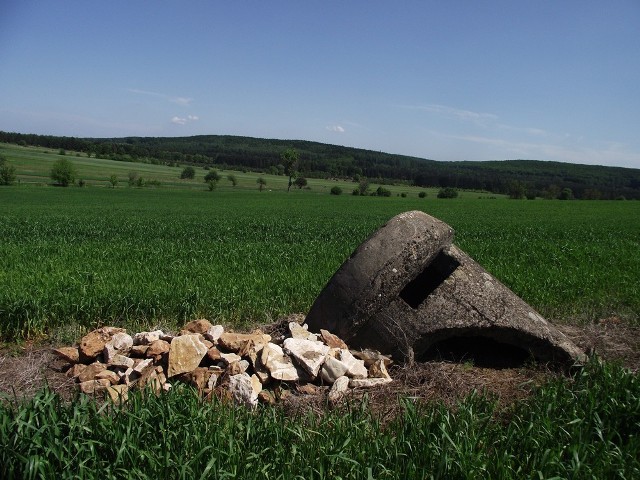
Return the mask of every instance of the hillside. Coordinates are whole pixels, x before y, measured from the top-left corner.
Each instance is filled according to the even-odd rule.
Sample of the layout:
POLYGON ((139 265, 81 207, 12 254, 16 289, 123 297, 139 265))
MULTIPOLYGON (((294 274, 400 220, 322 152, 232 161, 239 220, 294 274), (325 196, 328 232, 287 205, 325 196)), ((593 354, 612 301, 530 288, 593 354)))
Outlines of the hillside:
POLYGON ((361 175, 380 183, 403 183, 431 187, 451 187, 489 191, 496 193, 515 193, 557 198, 564 189, 570 189, 576 198, 600 199, 631 198, 640 199, 640 169, 573 164, 533 160, 514 160, 473 162, 469 161, 447 162, 301 140, 283 140, 221 135, 181 137, 74 138, 0 132, 0 142, 12 143, 83 152, 89 155, 116 160, 175 165, 186 164, 224 168, 231 167, 277 174, 280 168, 280 154, 287 148, 295 148, 301 157, 298 168, 301 175, 319 178, 353 178, 361 175))

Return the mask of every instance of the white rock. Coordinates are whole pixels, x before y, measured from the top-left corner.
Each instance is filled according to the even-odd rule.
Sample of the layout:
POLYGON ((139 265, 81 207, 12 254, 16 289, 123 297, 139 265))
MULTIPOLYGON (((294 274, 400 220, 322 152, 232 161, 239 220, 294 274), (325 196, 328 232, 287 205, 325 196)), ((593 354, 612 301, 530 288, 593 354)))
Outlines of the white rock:
POLYGON ((125 369, 132 368, 135 364, 134 360, 130 358, 120 354, 113 355, 108 363, 108 365, 112 367, 116 367, 125 369))
POLYGON ((133 346, 133 338, 128 334, 124 332, 119 332, 114 335, 108 343, 112 345, 118 351, 123 354, 127 354, 133 346))
POLYGON ((347 367, 346 375, 350 378, 367 378, 368 374, 368 370, 365 366, 365 362, 354 357, 349 350, 345 349, 340 349, 339 360, 343 362, 347 367))
POLYGON ((390 382, 393 380, 390 378, 365 378, 363 379, 353 378, 349 380, 349 386, 352 388, 368 388, 385 384, 390 382))
POLYGON ((384 359, 380 359, 373 363, 369 368, 369 378, 391 378, 386 368, 384 359))
POLYGON ((231 364, 239 361, 243 358, 235 353, 221 353, 220 355, 223 360, 228 364, 231 364))
POLYGON ((235 375, 229 377, 229 390, 236 403, 252 407, 258 404, 258 394, 255 392, 253 382, 250 376, 246 373, 235 375))
POLYGON ((349 378, 345 376, 341 376, 336 379, 333 384, 329 392, 328 397, 330 401, 334 402, 338 400, 348 389, 349 385, 349 378))
POLYGON ((160 330, 149 332, 140 332, 135 334, 133 338, 133 345, 147 345, 164 337, 164 333, 160 330))
POLYGON ((349 368, 345 363, 330 355, 327 355, 320 371, 320 375, 323 381, 327 383, 332 384, 340 377, 344 376, 349 368))
POLYGON ((133 369, 135 372, 142 373, 144 369, 153 364, 153 360, 154 359, 151 358, 140 361, 137 365, 135 365, 133 369))
POLYGON ((289 328, 292 338, 299 339, 304 339, 314 341, 318 341, 318 335, 312 333, 308 331, 308 325, 301 325, 296 322, 289 322, 289 328))
POLYGON ((167 376, 170 378, 178 374, 192 371, 197 368, 208 350, 205 344, 200 340, 199 335, 182 335, 174 338, 171 343, 168 358, 168 369, 167 376))
POLYGON ((207 384, 207 388, 209 389, 213 389, 216 385, 219 377, 218 374, 214 373, 212 373, 209 378, 207 384))
POLYGON ((283 350, 278 344, 269 343, 261 350, 260 362, 268 371, 273 379, 285 381, 299 381, 299 376, 297 370, 289 357, 285 355, 283 350))
POLYGON ((208 340, 216 344, 220 337, 224 332, 224 327, 220 325, 214 325, 209 328, 207 332, 204 333, 204 337, 208 340))
POLYGON ((249 367, 249 362, 245 360, 240 360, 229 364, 227 371, 229 375, 235 375, 240 374, 246 372, 249 367))
POLYGON ((324 362, 326 356, 329 351, 329 347, 320 342, 303 339, 288 338, 284 342, 284 350, 293 357, 296 362, 308 373, 315 378, 324 362))

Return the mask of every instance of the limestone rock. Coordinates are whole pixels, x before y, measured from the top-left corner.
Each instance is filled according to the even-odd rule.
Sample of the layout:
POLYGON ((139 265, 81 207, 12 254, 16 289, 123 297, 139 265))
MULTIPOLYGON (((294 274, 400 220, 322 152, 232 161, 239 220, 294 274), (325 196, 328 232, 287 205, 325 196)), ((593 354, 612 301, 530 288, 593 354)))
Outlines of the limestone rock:
POLYGON ((339 349, 339 358, 347 367, 346 375, 350 378, 365 378, 368 376, 368 372, 363 361, 355 358, 351 352, 347 349, 339 349))
POLYGON ((341 376, 334 381, 332 386, 329 392, 328 397, 330 402, 337 402, 344 394, 348 390, 350 381, 348 377, 344 376, 341 376))
POLYGON ((182 330, 181 334, 200 334, 204 335, 213 325, 209 321, 205 319, 199 319, 190 322, 185 325, 182 330))
POLYGON ((83 383, 95 379, 97 374, 107 369, 107 365, 97 362, 96 362, 89 365, 79 373, 78 377, 77 375, 78 382, 83 383))
POLYGON ((224 330, 223 326, 219 325, 213 325, 203 334, 206 339, 214 343, 214 345, 217 343, 220 337, 224 332, 224 330))
POLYGON ((189 372, 197 368, 207 351, 206 346, 202 343, 197 335, 183 335, 173 339, 171 343, 168 358, 168 365, 167 376, 170 378, 181 373, 189 372))
POLYGON ((228 367, 227 366, 227 371, 229 375, 237 375, 243 373, 247 371, 249 367, 249 362, 245 360, 241 360, 234 362, 230 363, 228 367))
POLYGON ((327 355, 324 363, 321 368, 320 372, 320 376, 324 382, 329 384, 333 384, 338 378, 344 376, 348 370, 348 366, 343 362, 332 356, 327 355))
POLYGON ((368 388, 382 385, 390 382, 393 380, 390 378, 353 378, 349 380, 349 386, 352 388, 368 388))
POLYGON ((133 365, 133 370, 138 373, 142 373, 144 369, 149 368, 147 367, 153 366, 153 359, 149 358, 149 359, 142 360, 138 362, 135 362, 134 367, 133 365))
POLYGON ((329 347, 320 342, 302 339, 287 338, 284 342, 284 351, 291 355, 298 364, 308 373, 315 378, 318 374, 320 368, 324 362, 326 356, 329 351, 329 347))
POLYGON ((91 394, 98 393, 104 390, 111 385, 110 381, 107 379, 99 379, 97 380, 92 380, 84 381, 79 384, 79 387, 82 392, 86 394, 91 394))
POLYGON ((135 345, 131 348, 130 355, 131 357, 142 358, 146 356, 146 353, 149 347, 148 345, 135 345))
POLYGON ((116 332, 111 338, 104 346, 111 346, 118 353, 125 355, 129 353, 133 345, 133 339, 130 335, 125 332, 116 332))
POLYGON ((269 343, 264 346, 261 352, 260 362, 269 372, 272 378, 283 381, 299 381, 299 375, 297 370, 289 357, 285 355, 283 350, 278 344, 269 343))
POLYGON ((368 373, 370 378, 387 378, 387 379, 391 378, 386 368, 384 360, 380 359, 369 367, 368 373))
POLYGON ((81 359, 86 362, 96 358, 100 354, 103 352, 105 346, 117 332, 127 332, 123 329, 114 327, 103 327, 92 331, 83 337, 80 342, 79 349, 79 354, 81 359))
POLYGON ((164 336, 164 332, 161 330, 156 330, 151 332, 139 332, 134 335, 133 340, 134 345, 148 345, 155 341, 159 340, 164 336))
POLYGON ((314 341, 318 341, 318 335, 315 334, 308 331, 308 327, 305 325, 301 325, 294 321, 289 323, 288 327, 292 338, 297 339, 304 339, 314 341))
POLYGON ((324 329, 320 329, 320 333, 322 340, 325 344, 331 348, 348 349, 348 347, 346 343, 336 335, 335 335, 324 329))
POLYGON ((124 369, 133 368, 135 364, 134 360, 126 356, 118 354, 116 354, 109 360, 111 361, 107 364, 111 367, 120 368, 124 369))
POLYGON ((80 363, 80 353, 78 347, 60 347, 62 348, 53 349, 53 353, 62 358, 68 362, 74 364, 80 363))
POLYGON ((243 358, 241 357, 235 353, 221 353, 220 356, 222 360, 228 364, 229 364, 240 361, 243 358))
MULTIPOLYGON (((258 401, 258 393, 255 392, 254 387, 254 383, 251 377, 246 372, 241 374, 235 375, 229 377, 229 391, 236 403, 250 407, 257 405, 258 401)), ((260 383, 258 379, 257 383, 260 383)))
POLYGON ((170 343, 163 340, 158 339, 150 343, 147 348, 145 352, 145 357, 155 357, 169 352, 170 348, 170 343))
POLYGON ((377 351, 368 349, 365 349, 360 351, 352 351, 352 353, 355 357, 360 359, 364 361, 365 366, 368 368, 372 365, 380 360, 384 361, 385 367, 390 366, 393 362, 390 358, 384 355, 377 351))
POLYGON ((108 396, 114 404, 119 405, 125 403, 128 399, 128 385, 113 385, 107 387, 106 390, 108 396))
POLYGON ((258 395, 258 397, 259 401, 265 404, 270 405, 274 405, 276 404, 276 400, 275 396, 271 391, 267 390, 262 390, 258 395))
POLYGON ((247 334, 239 333, 231 333, 225 332, 218 338, 218 344, 225 349, 237 353, 245 349, 251 341, 254 346, 263 345, 271 341, 271 336, 260 332, 247 334))
POLYGON ((77 363, 79 364, 75 364, 66 372, 66 376, 70 378, 77 378, 87 367, 88 366, 83 364, 77 363))
POLYGON ((103 379, 107 379, 113 385, 118 384, 120 380, 120 378, 118 374, 113 371, 109 370, 104 370, 96 374, 95 378, 96 380, 103 379))
POLYGON ((212 362, 216 362, 222 360, 221 352, 220 352, 215 346, 208 349, 207 354, 208 359, 212 361, 212 362))

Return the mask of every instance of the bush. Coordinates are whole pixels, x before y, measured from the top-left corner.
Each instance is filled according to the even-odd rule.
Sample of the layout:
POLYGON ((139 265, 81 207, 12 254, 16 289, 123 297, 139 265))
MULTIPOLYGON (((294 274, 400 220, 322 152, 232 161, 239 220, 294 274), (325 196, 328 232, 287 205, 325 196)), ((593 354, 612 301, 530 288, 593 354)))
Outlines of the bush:
POLYGON ((407 193, 403 192, 399 195, 403 198, 406 198, 407 197, 407 193))
POLYGON ((447 187, 440 190, 437 196, 437 198, 455 198, 459 195, 458 194, 457 190, 451 187, 447 187))
POLYGON ((330 191, 330 194, 333 195, 341 195, 342 193, 342 188, 338 186, 333 186, 330 191))
POLYGON ((208 172, 204 178, 204 181, 207 183, 214 182, 212 183, 216 183, 222 178, 216 170, 212 170, 208 172))
POLYGON ((50 176, 55 183, 65 187, 69 185, 74 183, 76 175, 76 170, 74 166, 71 161, 65 158, 61 158, 54 162, 53 166, 50 173, 50 176))
POLYGON ((381 186, 379 186, 376 191, 375 194, 377 196, 386 197, 390 197, 391 195, 391 191, 381 186))
POLYGON ((359 188, 355 188, 354 190, 353 188, 352 195, 356 196, 359 196, 360 195, 360 191, 359 188))
POLYGON ((294 184, 295 185, 300 189, 308 185, 306 184, 308 183, 306 178, 300 176, 295 179, 294 184))
POLYGON ((194 179, 195 177, 195 169, 191 166, 186 166, 181 173, 180 178, 183 179, 194 179))
POLYGON ((423 191, 421 191, 420 193, 419 191, 418 197, 421 198, 425 198, 427 195, 427 193, 423 191))
POLYGON ((16 179, 15 168, 7 163, 4 157, 0 156, 0 185, 12 185, 16 179))
POLYGON ((227 180, 231 182, 232 186, 234 187, 236 186, 238 182, 237 178, 234 174, 230 174, 227 176, 227 180))

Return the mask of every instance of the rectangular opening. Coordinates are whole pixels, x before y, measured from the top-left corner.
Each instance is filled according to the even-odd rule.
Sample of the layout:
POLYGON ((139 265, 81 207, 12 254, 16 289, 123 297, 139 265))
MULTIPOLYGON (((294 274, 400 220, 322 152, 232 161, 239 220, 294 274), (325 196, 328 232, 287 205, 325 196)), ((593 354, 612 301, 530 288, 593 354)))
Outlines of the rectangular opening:
POLYGON ((452 274, 459 265, 459 262, 453 258, 440 251, 432 261, 419 275, 405 286, 399 295, 406 303, 414 309, 417 309, 424 300, 447 278, 452 274))

